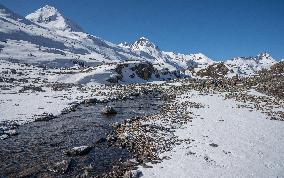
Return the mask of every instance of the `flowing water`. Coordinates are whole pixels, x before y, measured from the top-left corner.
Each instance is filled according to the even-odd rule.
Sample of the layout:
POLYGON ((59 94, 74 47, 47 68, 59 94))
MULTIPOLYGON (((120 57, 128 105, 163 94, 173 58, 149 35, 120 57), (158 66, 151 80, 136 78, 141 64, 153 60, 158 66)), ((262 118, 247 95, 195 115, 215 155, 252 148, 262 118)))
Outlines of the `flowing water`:
POLYGON ((108 124, 115 122, 121 122, 126 119, 136 116, 140 116, 153 114, 159 111, 159 107, 162 103, 159 97, 153 93, 149 95, 139 96, 130 99, 110 102, 106 104, 96 104, 92 106, 80 106, 78 110, 58 117, 52 120, 45 122, 34 122, 23 125, 18 128, 18 135, 4 140, 0 140, 0 177, 53 177, 72 177, 78 175, 87 166, 92 165, 92 174, 97 175, 103 172, 109 170, 117 161, 131 158, 131 154, 127 150, 113 146, 109 146, 106 144, 96 144, 96 140, 104 137, 113 130, 108 124), (75 156, 71 157, 64 154, 64 151, 74 147, 83 145, 94 146, 89 154, 82 156, 75 156), (69 172, 59 175, 48 170, 51 165, 62 160, 70 160, 69 172), (101 114, 101 110, 107 105, 113 107, 117 110, 118 114, 111 116, 105 116, 101 114))

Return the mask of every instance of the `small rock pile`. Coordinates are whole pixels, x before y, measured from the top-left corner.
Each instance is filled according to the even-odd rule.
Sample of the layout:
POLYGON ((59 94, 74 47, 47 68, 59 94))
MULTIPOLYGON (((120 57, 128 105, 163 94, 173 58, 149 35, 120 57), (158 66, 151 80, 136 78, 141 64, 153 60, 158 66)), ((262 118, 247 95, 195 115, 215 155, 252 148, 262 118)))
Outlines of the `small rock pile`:
POLYGON ((187 110, 188 107, 192 107, 196 108, 205 107, 197 103, 191 102, 185 103, 176 102, 176 93, 173 89, 169 94, 161 97, 165 102, 158 114, 150 115, 142 117, 138 117, 127 119, 122 123, 118 123, 112 124, 114 131, 104 140, 110 145, 114 145, 122 148, 126 148, 132 154, 136 161, 132 162, 129 167, 122 166, 118 168, 115 168, 109 172, 100 177, 131 177, 129 171, 135 169, 137 165, 141 165, 147 168, 152 167, 147 163, 155 164, 159 163, 163 161, 163 159, 168 159, 168 157, 158 157, 161 153, 169 151, 176 145, 183 143, 189 144, 191 142, 190 139, 186 139, 180 140, 175 134, 175 129, 179 127, 192 121, 192 113, 187 110))

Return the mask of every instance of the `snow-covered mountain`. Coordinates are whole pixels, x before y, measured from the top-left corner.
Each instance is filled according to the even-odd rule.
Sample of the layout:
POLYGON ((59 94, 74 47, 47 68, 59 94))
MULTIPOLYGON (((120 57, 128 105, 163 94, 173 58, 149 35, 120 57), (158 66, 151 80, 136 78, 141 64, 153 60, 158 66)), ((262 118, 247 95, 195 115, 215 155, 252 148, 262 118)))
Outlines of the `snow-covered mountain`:
POLYGON ((142 58, 131 51, 111 43, 89 34, 85 33, 78 27, 64 18, 54 7, 46 6, 27 16, 29 20, 14 13, 5 7, 0 5, 0 38, 1 52, 0 57, 3 59, 12 59, 29 63, 52 64, 58 67, 67 66, 68 61, 77 60, 81 61, 90 65, 98 64, 104 62, 115 62, 124 61, 128 59, 142 60, 142 58), (43 19, 45 18, 50 19, 49 21, 43 19))
POLYGON ((240 76, 244 76, 253 75, 258 71, 262 70, 263 69, 267 69, 271 67, 272 65, 276 63, 276 59, 275 61, 268 53, 262 53, 254 57, 241 57, 235 58, 231 60, 225 61, 225 65, 229 68, 230 72, 231 73, 227 76, 233 76, 237 74, 240 76))
POLYGON ((158 47, 148 39, 144 37, 142 37, 140 38, 132 44, 131 43, 130 47, 133 51, 144 52, 151 55, 159 55, 160 51, 158 47))
POLYGON ((183 54, 171 52, 166 52, 159 49, 157 45, 156 45, 148 39, 144 37, 141 37, 134 42, 130 44, 126 42, 122 43, 118 45, 124 48, 129 49, 146 60, 161 68, 166 68, 170 70, 170 71, 177 70, 183 70, 195 68, 197 67, 201 68, 203 67, 214 63, 215 62, 203 54, 202 53, 192 54, 183 54))
MULTIPOLYGON (((55 8, 47 5, 26 16, 26 18, 15 13, 0 4, 0 58, 5 60, 22 62, 58 67, 69 67, 75 64, 82 64, 85 66, 96 66, 104 64, 112 64, 123 63, 130 61, 139 63, 147 62, 152 64, 154 68, 160 71, 193 70, 198 71, 216 63, 216 62, 201 53, 193 54, 182 54, 171 52, 165 52, 160 49, 152 42, 148 39, 144 37, 139 38, 132 43, 122 43, 117 45, 84 32, 81 27, 65 17, 55 8)), ((232 76, 238 74, 243 76, 256 73, 255 72, 264 68, 269 68, 276 61, 266 53, 250 58, 241 57, 226 61, 225 64, 231 72, 228 76, 232 76)))
POLYGON ((41 26, 49 28, 49 29, 60 30, 67 31, 65 30, 72 31, 79 31, 79 32, 83 31, 81 27, 80 27, 76 24, 68 19, 62 16, 60 12, 55 8, 51 6, 47 5, 26 16, 26 20, 27 19, 41 26))

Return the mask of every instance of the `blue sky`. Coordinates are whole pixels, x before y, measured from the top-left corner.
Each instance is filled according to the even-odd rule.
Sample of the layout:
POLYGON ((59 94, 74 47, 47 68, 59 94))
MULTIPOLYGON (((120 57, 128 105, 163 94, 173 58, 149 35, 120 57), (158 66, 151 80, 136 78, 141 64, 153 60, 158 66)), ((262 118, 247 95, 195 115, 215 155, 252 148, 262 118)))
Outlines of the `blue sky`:
POLYGON ((55 7, 63 14, 80 25, 87 32, 112 42, 117 43, 125 41, 132 42, 141 36, 145 36, 165 51, 171 51, 183 53, 190 53, 201 52, 214 59, 227 59, 239 56, 254 56, 261 52, 267 51, 276 59, 284 59, 284 0, 71 0, 0 0, 0 3, 21 15, 26 15, 47 4, 55 7))

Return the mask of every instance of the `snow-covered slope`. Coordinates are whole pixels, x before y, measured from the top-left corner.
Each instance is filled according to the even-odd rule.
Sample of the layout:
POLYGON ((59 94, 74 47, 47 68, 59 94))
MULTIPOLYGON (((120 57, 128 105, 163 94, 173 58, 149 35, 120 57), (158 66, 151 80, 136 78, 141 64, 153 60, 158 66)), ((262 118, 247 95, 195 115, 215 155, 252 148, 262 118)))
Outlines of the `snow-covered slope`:
POLYGON ((231 72, 228 76, 236 75, 237 74, 240 76, 244 76, 253 75, 257 72, 263 69, 267 69, 271 67, 272 65, 276 63, 276 59, 275 61, 268 53, 262 53, 254 57, 241 57, 235 58, 231 60, 226 61, 225 64, 231 72))
POLYGON ((42 8, 39 9, 33 13, 30 14, 26 16, 26 19, 30 20, 35 23, 41 26, 46 27, 50 29, 58 30, 77 31, 82 31, 82 29, 76 24, 72 22, 68 19, 64 18, 58 10, 51 6, 47 5, 42 8))
POLYGON ((202 53, 192 54, 183 54, 171 52, 166 52, 159 49, 157 45, 156 45, 148 39, 144 37, 141 37, 131 44, 125 42, 118 45, 126 49, 129 49, 149 62, 153 63, 157 68, 169 69, 171 71, 175 70, 179 70, 192 69, 192 68, 206 66, 215 62, 203 54, 202 53))
POLYGON ((193 62, 188 62, 181 61, 177 58, 173 58, 166 53, 162 51, 154 44, 144 37, 142 37, 130 45, 126 44, 116 45, 86 33, 77 25, 64 17, 56 8, 49 6, 45 6, 26 16, 26 19, 14 13, 3 6, 0 6, 1 12, 0 20, 1 22, 1 44, 1 50, 0 57, 3 59, 13 59, 17 61, 23 61, 29 63, 37 63, 59 67, 67 67, 73 64, 71 61, 79 61, 88 65, 89 64, 95 65, 103 63, 108 63, 128 61, 136 61, 138 60, 151 62, 158 70, 168 69, 172 71, 179 69, 186 69, 189 63, 191 66, 193 62))
POLYGON ((184 69, 191 69, 195 68, 197 71, 206 67, 209 65, 211 65, 215 62, 214 61, 203 54, 202 53, 190 54, 187 55, 178 53, 177 54, 172 52, 163 52, 168 58, 176 64, 184 69))
POLYGON ((139 56, 129 50, 123 48, 94 36, 90 35, 79 30, 76 25, 72 24, 61 15, 56 9, 49 6, 46 6, 27 16, 31 21, 14 13, 5 7, 0 5, 0 44, 1 50, 0 57, 3 59, 12 59, 29 63, 38 63, 42 64, 53 63, 57 63, 59 67, 64 66, 69 60, 78 60, 87 63, 94 64, 105 62, 117 62, 126 60, 132 58, 143 60, 139 56), (42 20, 45 18, 50 19, 51 20, 42 20))

